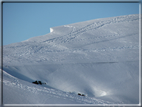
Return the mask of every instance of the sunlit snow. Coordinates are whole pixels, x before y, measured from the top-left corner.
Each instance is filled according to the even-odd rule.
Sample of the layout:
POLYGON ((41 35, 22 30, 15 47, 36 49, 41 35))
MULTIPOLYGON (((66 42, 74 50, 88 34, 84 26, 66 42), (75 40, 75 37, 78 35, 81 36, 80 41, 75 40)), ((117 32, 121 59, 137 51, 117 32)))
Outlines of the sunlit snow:
POLYGON ((139 15, 127 15, 123 16, 97 19, 76 23, 67 25, 59 26, 50 28, 50 33, 42 36, 37 36, 21 42, 3 46, 3 100, 4 104, 93 104, 139 104, 139 15), (37 80, 47 84, 39 85, 31 83, 37 80))
POLYGON ((52 30, 54 29, 50 28, 50 33, 54 31, 52 30))

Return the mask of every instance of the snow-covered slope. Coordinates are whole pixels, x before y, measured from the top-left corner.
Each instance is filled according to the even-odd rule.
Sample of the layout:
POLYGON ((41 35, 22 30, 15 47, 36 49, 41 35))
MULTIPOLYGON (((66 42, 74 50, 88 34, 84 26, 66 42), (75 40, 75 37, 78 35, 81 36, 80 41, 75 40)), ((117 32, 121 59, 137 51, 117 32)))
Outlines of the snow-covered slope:
POLYGON ((139 15, 127 15, 123 16, 115 17, 98 19, 82 22, 66 25, 50 28, 50 33, 46 35, 35 37, 21 42, 8 45, 3 47, 3 59, 4 79, 3 83, 4 93, 4 103, 7 104, 74 104, 139 104, 139 15), (46 83, 46 85, 36 85, 31 83, 36 80, 39 80, 46 83), (85 96, 80 96, 76 94, 81 93, 85 94, 85 96))

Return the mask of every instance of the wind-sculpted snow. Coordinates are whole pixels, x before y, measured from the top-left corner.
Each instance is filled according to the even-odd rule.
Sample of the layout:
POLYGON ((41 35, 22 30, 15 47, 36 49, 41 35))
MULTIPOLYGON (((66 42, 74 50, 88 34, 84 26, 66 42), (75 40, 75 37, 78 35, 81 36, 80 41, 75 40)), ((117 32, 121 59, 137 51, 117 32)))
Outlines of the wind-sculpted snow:
POLYGON ((111 104, 139 104, 139 15, 127 15, 125 16, 121 16, 109 18, 96 19, 88 21, 82 22, 66 25, 54 27, 50 28, 50 33, 45 35, 32 38, 21 42, 8 45, 3 47, 4 79, 4 104, 14 104, 18 103, 23 104, 35 104, 39 103, 48 104, 111 104), (46 85, 36 85, 31 83, 36 80, 39 80, 46 83, 46 85), (78 93, 84 94, 86 96, 79 96, 78 93), (26 101, 25 96, 27 95, 30 96, 26 101), (16 99, 12 99, 13 96, 16 96, 16 99), (21 94, 22 93, 26 95, 21 94))
MULTIPOLYGON (((25 103, 23 102, 32 103, 30 102, 31 100, 33 104, 34 103, 46 103, 41 101, 44 100, 42 99, 37 97, 39 97, 39 96, 45 97, 44 101, 45 100, 46 101, 49 103, 60 103, 58 104, 66 103, 66 100, 71 103, 82 104, 95 104, 93 103, 102 104, 113 104, 112 102, 106 101, 99 99, 87 97, 83 97, 79 96, 75 93, 70 92, 66 92, 59 90, 53 88, 48 86, 49 85, 44 85, 44 87, 38 86, 28 83, 27 83, 16 78, 8 74, 4 71, 3 70, 5 79, 3 82, 4 88, 4 95, 5 93, 4 99, 7 99, 5 100, 4 100, 7 104, 7 100, 8 100, 11 99, 15 102, 14 103, 25 103), (14 92, 18 90, 21 97, 20 99, 15 97, 13 100, 12 97, 15 95, 13 94, 18 94, 14 92), (29 97, 28 95, 29 98, 23 99, 22 100, 24 101, 21 101, 21 99, 25 94, 29 94, 33 96, 29 97), (61 102, 57 102, 55 102, 50 99, 55 99, 57 100, 62 99, 61 102), (8 89, 6 88, 8 87, 12 90, 7 93, 8 89), (12 93, 13 95, 13 96, 9 96, 8 93, 11 95, 12 93), (32 101, 36 101, 37 102, 34 102, 32 101), (44 96, 43 95, 44 93, 44 96), (45 96, 46 94, 46 97, 45 96)), ((8 104, 14 104, 10 101, 9 100, 8 104)))

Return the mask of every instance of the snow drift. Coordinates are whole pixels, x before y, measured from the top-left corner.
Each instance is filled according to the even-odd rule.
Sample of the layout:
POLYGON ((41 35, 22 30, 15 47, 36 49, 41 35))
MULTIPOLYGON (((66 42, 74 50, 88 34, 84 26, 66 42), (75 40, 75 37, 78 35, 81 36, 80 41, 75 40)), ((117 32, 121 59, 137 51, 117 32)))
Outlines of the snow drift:
POLYGON ((50 33, 54 31, 52 30, 54 29, 50 28, 50 33))
POLYGON ((125 15, 127 16, 122 16, 107 18, 97 19, 66 25, 50 28, 50 33, 46 35, 31 38, 25 41, 4 46, 3 49, 3 67, 4 73, 3 77, 4 99, 4 104, 61 104, 139 104, 139 15, 125 15), (36 85, 31 83, 36 80, 39 80, 46 83, 46 85, 36 85), (77 96, 78 92, 83 94, 86 96, 77 96))

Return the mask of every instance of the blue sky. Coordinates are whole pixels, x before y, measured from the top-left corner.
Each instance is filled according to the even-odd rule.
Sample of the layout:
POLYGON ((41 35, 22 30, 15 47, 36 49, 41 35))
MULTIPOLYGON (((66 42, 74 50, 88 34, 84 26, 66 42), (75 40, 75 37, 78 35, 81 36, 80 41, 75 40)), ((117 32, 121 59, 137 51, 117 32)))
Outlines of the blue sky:
POLYGON ((3 3, 3 44, 5 45, 9 44, 23 41, 36 36, 44 35, 48 33, 49 33, 50 26, 51 27, 59 26, 73 23, 85 21, 100 18, 112 17, 117 16, 133 14, 139 14, 139 3, 3 3))

